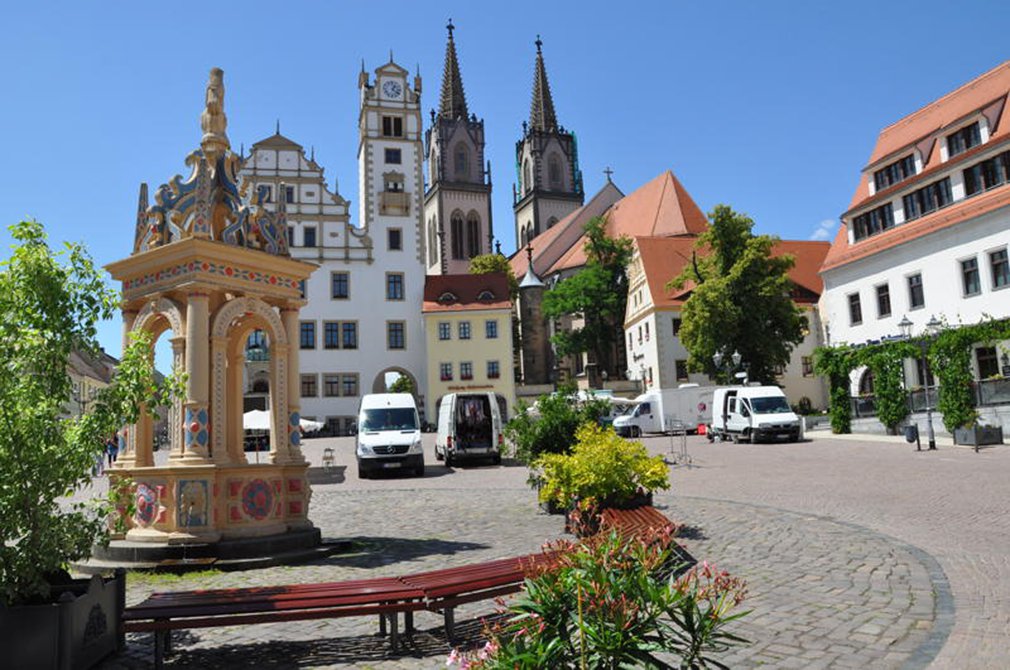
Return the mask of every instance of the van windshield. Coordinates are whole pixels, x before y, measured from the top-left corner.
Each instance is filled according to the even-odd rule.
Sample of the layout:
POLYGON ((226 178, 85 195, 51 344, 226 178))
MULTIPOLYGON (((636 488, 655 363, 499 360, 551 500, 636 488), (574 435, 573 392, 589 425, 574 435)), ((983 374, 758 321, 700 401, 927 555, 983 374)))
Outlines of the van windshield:
POLYGON ((774 397, 755 397, 750 399, 754 412, 758 414, 770 414, 785 413, 792 412, 785 398, 780 396, 774 397))
POLYGON ((359 432, 388 430, 417 430, 417 424, 416 411, 412 408, 408 407, 393 407, 389 408, 367 409, 362 411, 359 420, 359 432))

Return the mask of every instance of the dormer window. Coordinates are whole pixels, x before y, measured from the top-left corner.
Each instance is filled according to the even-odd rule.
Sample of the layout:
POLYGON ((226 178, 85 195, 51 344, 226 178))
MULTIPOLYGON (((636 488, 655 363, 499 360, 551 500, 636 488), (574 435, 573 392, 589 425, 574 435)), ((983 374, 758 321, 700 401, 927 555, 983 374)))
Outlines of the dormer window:
POLYGON ((877 191, 880 191, 907 178, 915 175, 915 162, 913 153, 906 156, 888 165, 874 173, 874 183, 877 191))
POLYGON ((478 296, 478 300, 485 302, 490 302, 494 301, 495 297, 493 293, 489 290, 485 290, 480 292, 478 296))
POLYGON ((950 178, 946 177, 903 197, 903 205, 906 221, 917 218, 948 205, 952 203, 952 194, 950 178))
POLYGON ((446 291, 438 297, 438 302, 442 304, 448 304, 453 303, 458 301, 458 297, 451 292, 446 291))
POLYGON ((885 204, 859 216, 854 217, 853 222, 853 232, 855 241, 880 233, 894 226, 893 209, 891 203, 885 203, 885 204))
POLYGON ((947 136, 948 158, 953 157, 974 147, 981 143, 981 136, 979 124, 977 121, 947 136))

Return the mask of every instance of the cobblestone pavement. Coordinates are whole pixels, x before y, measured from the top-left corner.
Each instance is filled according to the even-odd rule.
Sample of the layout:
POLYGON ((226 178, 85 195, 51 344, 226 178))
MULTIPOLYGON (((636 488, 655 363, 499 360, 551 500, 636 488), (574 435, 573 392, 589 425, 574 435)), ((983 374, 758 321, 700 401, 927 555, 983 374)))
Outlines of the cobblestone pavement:
MULTIPOLYGON (((818 440, 798 445, 710 445, 701 438, 689 438, 695 467, 673 469, 674 491, 657 495, 656 503, 673 519, 687 525, 684 543, 696 558, 715 563, 748 580, 752 613, 737 630, 754 642, 723 658, 733 668, 903 668, 1006 668, 1008 566, 1000 551, 1007 547, 1008 451, 993 449, 980 454, 947 448, 933 454, 916 454, 903 445, 818 440)), ((178 579, 130 575, 127 602, 138 602, 152 591, 320 581, 405 573, 530 552, 561 533, 562 518, 541 514, 526 483, 526 468, 516 465, 445 468, 433 460, 429 440, 426 477, 357 480, 350 439, 308 440, 304 452, 316 464, 325 446, 337 449, 337 467, 328 472, 315 468, 311 517, 326 537, 361 539, 361 551, 308 564, 234 573, 203 573, 178 579)), ((422 613, 415 618, 419 631, 407 655, 391 656, 371 617, 177 632, 177 650, 165 665, 176 668, 312 667, 441 668, 448 648, 437 615, 422 613)), ((130 635, 127 652, 103 664, 105 668, 149 668, 151 654, 150 635, 130 635)), ((479 603, 459 609, 465 639, 479 639, 479 617, 493 613, 493 603, 479 603)), ((646 441, 653 452, 664 452, 670 444, 664 437, 646 441)))

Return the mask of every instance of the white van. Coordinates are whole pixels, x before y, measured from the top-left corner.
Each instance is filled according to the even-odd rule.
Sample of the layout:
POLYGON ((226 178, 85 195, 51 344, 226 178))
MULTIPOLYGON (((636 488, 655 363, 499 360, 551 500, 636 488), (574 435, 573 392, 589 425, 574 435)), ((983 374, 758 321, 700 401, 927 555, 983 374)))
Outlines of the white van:
POLYGON ((435 448, 436 459, 445 461, 448 467, 463 457, 489 457, 494 464, 500 464, 503 444, 502 422, 503 410, 497 395, 492 392, 474 393, 451 393, 444 396, 439 407, 435 448))
POLYGON ((613 423, 615 431, 620 435, 635 438, 639 437, 644 433, 657 433, 670 431, 676 423, 682 426, 690 432, 695 432, 698 426, 709 422, 712 414, 711 410, 714 387, 691 384, 682 384, 678 388, 653 390, 639 396, 635 400, 635 406, 632 411, 616 418, 613 423))
POLYGON ((379 471, 405 469, 410 470, 416 476, 423 476, 425 467, 418 414, 413 396, 407 393, 366 394, 361 400, 358 416, 358 428, 356 440, 356 453, 359 478, 364 479, 379 471))
POLYGON ((795 442, 802 438, 800 419, 793 413, 781 388, 774 386, 739 386, 715 389, 712 406, 712 423, 708 432, 709 440, 719 439, 745 440, 754 443, 763 440, 784 440, 795 442))

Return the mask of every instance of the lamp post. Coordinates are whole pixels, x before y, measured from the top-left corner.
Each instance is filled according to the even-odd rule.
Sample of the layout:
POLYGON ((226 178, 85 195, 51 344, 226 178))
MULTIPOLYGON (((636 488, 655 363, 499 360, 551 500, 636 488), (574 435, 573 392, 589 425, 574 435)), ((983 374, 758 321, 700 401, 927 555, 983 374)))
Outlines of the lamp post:
POLYGON ((87 386, 82 381, 80 385, 74 384, 71 389, 71 395, 78 407, 79 415, 86 414, 88 405, 97 397, 98 389, 91 387, 86 389, 86 393, 81 391, 87 386))
MULTIPOLYGON (((931 404, 929 374, 927 354, 930 340, 938 333, 943 324, 932 314, 930 320, 926 323, 924 335, 917 341, 920 351, 920 357, 925 395, 925 406, 927 425, 928 450, 937 450, 932 419, 932 408, 931 404)), ((912 323, 906 314, 898 324, 903 339, 910 339, 912 323)))
MULTIPOLYGON (((732 362, 732 367, 729 371, 730 374, 740 367, 742 359, 742 357, 738 350, 734 350, 733 354, 727 359, 726 355, 722 350, 714 352, 712 359, 717 371, 721 369, 724 362, 732 362)), ((746 385, 747 381, 747 377, 745 372, 743 379, 742 385, 746 385)), ((727 378, 731 380, 732 376, 727 378)))

